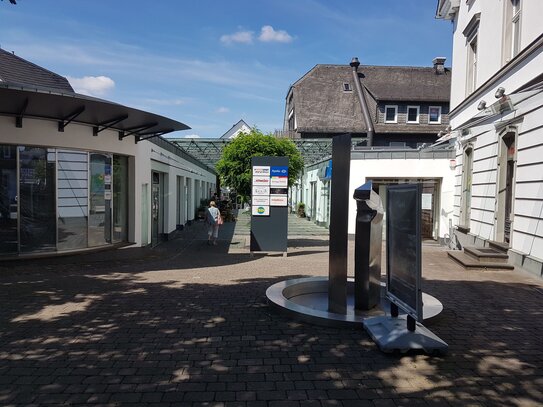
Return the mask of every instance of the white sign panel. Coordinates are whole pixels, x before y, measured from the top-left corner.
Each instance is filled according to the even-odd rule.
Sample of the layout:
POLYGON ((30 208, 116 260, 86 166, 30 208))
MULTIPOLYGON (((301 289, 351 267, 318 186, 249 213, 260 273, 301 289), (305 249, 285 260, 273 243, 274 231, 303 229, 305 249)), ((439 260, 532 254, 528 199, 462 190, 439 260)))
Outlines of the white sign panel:
POLYGON ((270 179, 269 177, 261 176, 254 176, 252 180, 252 184, 253 186, 260 185, 269 185, 270 183, 270 179))
POLYGON ((426 210, 431 210, 432 208, 432 194, 428 193, 422 193, 422 205, 421 209, 426 210))
POLYGON ((270 205, 270 201, 269 196, 253 196, 252 199, 252 205, 257 206, 266 206, 270 205))
POLYGON ((270 212, 270 208, 269 206, 259 205, 253 205, 252 208, 252 215, 255 216, 269 216, 270 212))
POLYGON ((288 206, 288 200, 287 195, 270 195, 270 206, 288 206))
POLYGON ((252 196, 264 195, 267 196, 270 194, 270 187, 268 186, 253 186, 252 189, 252 196))
POLYGON ((264 176, 269 177, 270 175, 270 166, 253 166, 253 177, 258 176, 264 176))
POLYGON ((288 177, 271 177, 270 181, 271 180, 270 184, 271 186, 280 187, 287 187, 288 185, 288 177))

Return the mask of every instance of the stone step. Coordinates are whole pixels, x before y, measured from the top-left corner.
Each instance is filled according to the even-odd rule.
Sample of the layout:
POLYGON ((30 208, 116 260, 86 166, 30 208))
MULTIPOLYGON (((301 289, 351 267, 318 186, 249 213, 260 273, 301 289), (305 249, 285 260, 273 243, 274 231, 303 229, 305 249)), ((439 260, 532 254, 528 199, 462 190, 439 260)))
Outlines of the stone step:
POLYGON ((471 246, 465 246, 464 249, 465 254, 472 257, 477 260, 483 260, 486 262, 507 263, 509 257, 507 254, 501 251, 497 250, 493 248, 486 248, 471 246))
POLYGON ((502 242, 492 241, 488 241, 489 247, 504 253, 508 253, 507 252, 509 249, 510 248, 508 243, 502 242))
POLYGON ((447 253, 449 257, 460 264, 467 269, 489 269, 498 270, 500 269, 511 270, 515 267, 505 262, 494 262, 483 259, 477 259, 461 251, 448 251, 447 253))

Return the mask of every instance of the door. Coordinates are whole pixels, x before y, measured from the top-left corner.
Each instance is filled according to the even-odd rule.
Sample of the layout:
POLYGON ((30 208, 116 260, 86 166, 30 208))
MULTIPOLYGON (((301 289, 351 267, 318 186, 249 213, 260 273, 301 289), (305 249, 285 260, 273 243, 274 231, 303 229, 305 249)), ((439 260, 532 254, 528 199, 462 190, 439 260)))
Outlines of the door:
POLYGON ((56 249, 57 232, 56 221, 57 216, 56 203, 56 159, 54 150, 37 147, 19 147, 19 184, 18 203, 19 207, 20 251, 26 253, 44 251, 52 251, 56 249))
POLYGON ((151 217, 152 221, 151 234, 151 241, 152 245, 156 245, 159 241, 159 237, 160 213, 161 209, 160 200, 160 174, 157 172, 153 172, 152 175, 151 202, 151 217))
POLYGON ((18 243, 17 222, 18 218, 17 197, 17 157, 16 146, 0 146, 0 254, 15 253, 18 251, 18 243))
POLYGON ((495 240, 509 244, 511 243, 511 231, 513 219, 514 188, 515 182, 516 148, 517 128, 513 126, 510 126, 502 132, 498 162, 498 183, 496 204, 497 208, 496 213, 496 225, 495 240))
POLYGON ((112 216, 111 212, 112 192, 112 157, 107 154, 91 153, 89 169, 90 176, 89 197, 88 243, 90 247, 101 246, 111 243, 112 239, 112 216))

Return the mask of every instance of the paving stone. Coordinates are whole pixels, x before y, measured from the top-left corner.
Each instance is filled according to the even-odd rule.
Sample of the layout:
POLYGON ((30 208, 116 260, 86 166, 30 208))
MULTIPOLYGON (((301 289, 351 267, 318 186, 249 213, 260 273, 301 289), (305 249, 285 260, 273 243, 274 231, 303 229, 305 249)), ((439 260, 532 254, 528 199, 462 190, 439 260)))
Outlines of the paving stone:
MULTIPOLYGON (((127 249, 59 258, 27 260, 0 266, 0 405, 23 406, 61 403, 107 405, 128 403, 185 406, 249 407, 294 406, 357 406, 390 407, 405 406, 538 405, 543 398, 543 350, 540 345, 543 334, 543 296, 534 288, 543 288, 543 281, 519 270, 505 272, 464 270, 451 261, 442 247, 423 244, 424 291, 443 301, 444 313, 428 327, 450 345, 445 357, 433 357, 422 354, 383 355, 363 330, 327 328, 298 322, 275 312, 266 304, 265 291, 271 284, 288 278, 328 275, 327 230, 306 222, 293 230, 306 230, 289 241, 289 257, 250 255, 245 247, 232 253, 226 239, 245 239, 249 232, 227 225, 221 232, 221 246, 207 247, 204 224, 195 222, 176 237, 153 248, 127 249)), ((353 241, 349 241, 349 275, 353 274, 353 241)))

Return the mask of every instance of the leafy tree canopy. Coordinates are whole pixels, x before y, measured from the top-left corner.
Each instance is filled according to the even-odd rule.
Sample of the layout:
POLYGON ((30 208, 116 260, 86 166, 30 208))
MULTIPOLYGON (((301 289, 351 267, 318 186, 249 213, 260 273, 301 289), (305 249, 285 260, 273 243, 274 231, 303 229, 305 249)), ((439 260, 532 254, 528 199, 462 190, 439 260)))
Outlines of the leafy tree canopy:
POLYGON ((274 137, 271 135, 264 135, 258 128, 253 128, 250 133, 241 133, 223 148, 222 156, 216 166, 216 169, 221 179, 222 185, 235 189, 237 193, 247 199, 251 194, 252 175, 251 158, 255 156, 286 156, 289 160, 289 186, 294 184, 303 167, 303 160, 301 155, 292 141, 288 139, 274 137))

